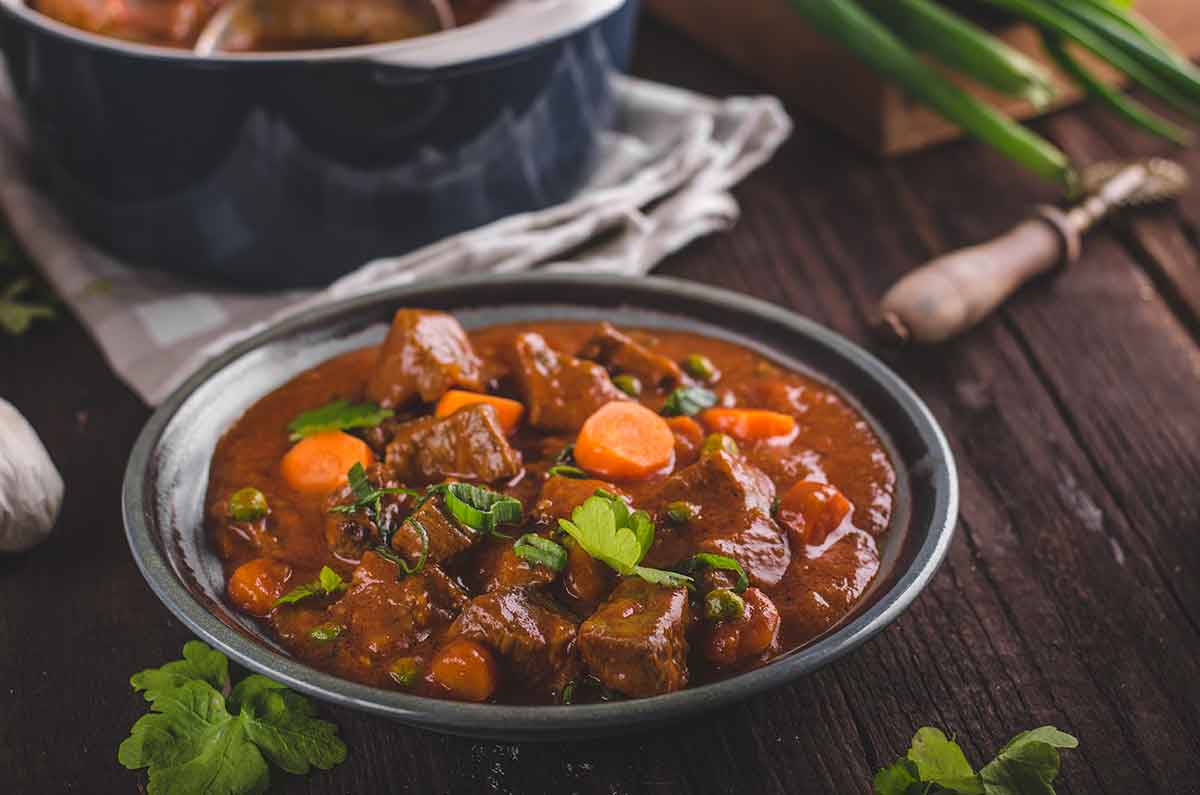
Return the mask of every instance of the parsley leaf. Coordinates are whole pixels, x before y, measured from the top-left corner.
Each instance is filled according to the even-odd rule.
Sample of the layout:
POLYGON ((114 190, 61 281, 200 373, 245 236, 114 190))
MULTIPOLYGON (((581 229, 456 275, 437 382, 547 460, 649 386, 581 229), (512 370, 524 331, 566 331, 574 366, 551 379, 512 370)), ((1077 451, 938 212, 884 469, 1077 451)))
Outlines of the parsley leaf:
POLYGON ((1075 748, 1078 744, 1076 738, 1053 727, 1045 726, 1016 735, 998 754, 996 758, 976 774, 959 746, 938 729, 923 726, 915 735, 907 754, 889 767, 879 770, 874 779, 875 795, 992 795, 1055 795, 1052 783, 1059 770, 1059 748, 1075 748))
POLYGON ((41 318, 50 319, 56 316, 55 310, 49 305, 31 302, 21 299, 22 295, 30 290, 32 284, 28 278, 20 278, 0 292, 0 327, 12 335, 21 335, 31 326, 34 320, 41 318))
POLYGON ((667 398, 660 413, 666 417, 684 416, 692 416, 717 404, 717 397, 712 391, 697 387, 681 387, 674 390, 667 398))
POLYGON ((138 720, 118 751, 118 761, 130 770, 149 768, 149 795, 184 795, 216 793, 235 795, 265 792, 269 784, 268 760, 289 773, 306 774, 313 767, 328 769, 346 759, 346 746, 336 735, 336 726, 316 718, 315 708, 307 699, 262 676, 251 675, 236 684, 227 700, 222 691, 228 686, 228 662, 224 656, 195 640, 184 646, 184 659, 142 672, 131 678, 135 690, 144 690, 152 711, 138 720))
POLYGON ((323 566, 316 580, 300 585, 278 599, 273 606, 295 603, 312 596, 329 596, 348 589, 348 585, 339 574, 327 566, 323 566))
POLYGON ((290 437, 293 442, 322 432, 374 427, 395 414, 392 410, 382 408, 372 403, 353 404, 348 400, 342 399, 303 413, 294 418, 286 427, 291 433, 290 437))
POLYGON ((654 524, 645 511, 631 511, 623 500, 601 489, 574 510, 570 520, 560 519, 558 524, 562 530, 572 536, 589 555, 605 563, 622 575, 635 575, 654 583, 676 587, 681 587, 691 582, 691 578, 680 574, 644 567, 638 565, 648 551, 654 539, 654 524))

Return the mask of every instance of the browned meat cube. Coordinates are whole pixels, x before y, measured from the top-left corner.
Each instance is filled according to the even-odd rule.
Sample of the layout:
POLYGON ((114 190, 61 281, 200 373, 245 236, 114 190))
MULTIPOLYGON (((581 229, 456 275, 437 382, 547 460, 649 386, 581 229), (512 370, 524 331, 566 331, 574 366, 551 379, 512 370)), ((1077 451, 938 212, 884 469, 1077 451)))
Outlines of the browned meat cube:
POLYGON ((463 574, 464 581, 473 593, 486 593, 501 589, 551 583, 558 577, 555 572, 543 566, 532 564, 516 555, 513 549, 513 541, 507 539, 488 537, 467 556, 464 565, 455 567, 463 574))
POLYGON ((522 455, 509 444, 493 406, 473 403, 444 418, 424 417, 398 426, 393 441, 387 446, 386 465, 393 477, 408 484, 437 482, 447 478, 487 482, 513 477, 522 470, 522 455))
POLYGON ((676 386, 684 380, 682 372, 678 364, 666 356, 658 354, 619 331, 607 322, 602 322, 598 333, 590 339, 578 353, 579 358, 594 360, 613 370, 634 375, 641 379, 647 387, 668 388, 676 386))
POLYGON ((396 313, 389 333, 381 349, 376 366, 367 384, 367 397, 385 407, 401 407, 418 398, 427 403, 435 402, 450 388, 459 387, 482 392, 481 363, 473 350, 464 330, 453 316, 442 312, 416 309, 401 309, 396 313))
POLYGON ((651 696, 683 689, 688 683, 688 646, 686 631, 689 619, 688 595, 685 588, 672 589, 652 584, 635 576, 623 580, 599 609, 581 625, 579 633, 580 652, 588 668, 606 687, 633 697, 651 696))
POLYGON ((436 565, 426 565, 419 573, 398 579, 399 567, 368 550, 353 574, 350 589, 328 609, 329 622, 345 628, 343 635, 355 654, 368 659, 383 658, 413 647, 444 631, 468 601, 467 593, 436 565))
POLYGON ((473 546, 481 539, 482 535, 462 526, 441 507, 439 499, 435 497, 428 500, 398 527, 392 538, 391 547, 414 566, 420 559, 424 545, 420 531, 412 524, 417 521, 424 528, 428 538, 427 563, 436 563, 446 560, 473 546))
POLYGON ((513 348, 513 373, 527 408, 529 423, 540 430, 551 432, 576 432, 591 414, 608 403, 630 398, 613 384, 606 370, 600 365, 557 352, 550 348, 542 336, 534 332, 517 335, 513 348))
POLYGON ((494 591, 474 598, 452 625, 448 637, 467 637, 491 647, 506 663, 513 676, 525 686, 541 690, 546 697, 558 694, 566 684, 576 678, 581 668, 576 647, 577 623, 566 611, 532 589, 511 588, 494 591))
POLYGON ((769 478, 739 455, 719 451, 702 456, 700 460, 676 473, 664 483, 655 500, 658 516, 664 516, 668 505, 675 501, 685 501, 697 507, 696 515, 681 526, 662 520, 657 525, 662 531, 647 558, 647 565, 665 567, 698 552, 709 552, 731 557, 742 565, 753 584, 759 587, 772 587, 781 580, 791 560, 791 552, 786 536, 770 515, 775 488, 769 478))
POLYGON ((770 593, 790 632, 805 639, 816 636, 843 618, 860 598, 879 570, 880 557, 873 537, 861 530, 850 530, 814 557, 796 557, 786 579, 770 593))
POLYGON ((736 619, 705 623, 699 642, 703 656, 712 664, 727 667, 741 664, 751 660, 759 659, 777 649, 779 628, 781 620, 778 610, 770 598, 757 588, 749 588, 741 595, 745 605, 744 614, 736 619))
POLYGON ((533 514, 538 521, 557 528, 557 519, 569 519, 574 509, 582 504, 598 490, 602 489, 619 496, 624 496, 620 489, 606 482, 593 479, 576 479, 556 476, 548 479, 543 486, 538 501, 533 510, 533 514))

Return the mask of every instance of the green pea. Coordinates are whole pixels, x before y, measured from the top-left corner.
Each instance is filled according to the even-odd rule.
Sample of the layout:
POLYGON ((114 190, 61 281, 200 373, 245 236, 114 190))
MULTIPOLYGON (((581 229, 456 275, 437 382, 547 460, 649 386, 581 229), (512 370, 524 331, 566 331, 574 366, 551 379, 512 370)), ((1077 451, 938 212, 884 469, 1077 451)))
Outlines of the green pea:
POLYGON ((741 596, 729 589, 720 588, 710 591, 704 598, 704 614, 706 619, 714 622, 736 620, 742 618, 745 614, 745 603, 741 596))
POLYGON ((686 357, 683 362, 682 366, 686 373, 694 378, 706 383, 715 380, 718 376, 718 372, 714 364, 708 357, 697 354, 693 354, 686 357))
POLYGON ((739 449, 736 443, 730 436, 719 433, 715 433, 710 435, 705 439, 702 450, 702 455, 710 455, 720 451, 723 451, 731 455, 739 455, 739 449))
POLYGON ((643 390, 642 382, 635 376, 627 374, 614 376, 612 380, 614 385, 623 392, 628 395, 634 397, 640 396, 643 390))
POLYGON ((256 488, 248 487, 235 492, 230 499, 229 508, 230 516, 236 521, 243 522, 257 520, 269 514, 269 506, 264 494, 256 488))
POLYGON ((674 501, 667 506, 667 515, 670 520, 677 524, 683 524, 695 519, 698 514, 698 510, 696 506, 685 501, 674 501))
POLYGON ((388 674, 396 683, 402 687, 409 687, 415 682, 419 675, 419 665, 417 660, 412 657, 403 657, 395 660, 389 667, 388 674))

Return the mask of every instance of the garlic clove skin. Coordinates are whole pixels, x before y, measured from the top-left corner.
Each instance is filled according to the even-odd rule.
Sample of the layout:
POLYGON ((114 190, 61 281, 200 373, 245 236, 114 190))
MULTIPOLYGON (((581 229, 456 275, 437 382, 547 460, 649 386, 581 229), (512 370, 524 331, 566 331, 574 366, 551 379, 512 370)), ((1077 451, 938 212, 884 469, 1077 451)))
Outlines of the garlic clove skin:
POLYGON ((28 550, 48 537, 59 515, 64 493, 63 480, 36 432, 20 413, 7 401, 0 399, 0 552, 18 552, 28 550))

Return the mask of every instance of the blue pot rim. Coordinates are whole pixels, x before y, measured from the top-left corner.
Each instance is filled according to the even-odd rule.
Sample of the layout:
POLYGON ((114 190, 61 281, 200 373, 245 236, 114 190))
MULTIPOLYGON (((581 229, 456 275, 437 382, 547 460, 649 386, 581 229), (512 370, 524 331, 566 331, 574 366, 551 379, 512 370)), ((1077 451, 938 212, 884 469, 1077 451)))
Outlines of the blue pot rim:
POLYGON ((84 31, 47 16, 31 8, 22 0, 0 0, 0 10, 35 28, 79 45, 152 61, 184 63, 198 66, 229 64, 277 65, 361 61, 389 67, 429 70, 466 66, 517 55, 568 37, 612 15, 634 0, 548 0, 514 4, 513 9, 521 9, 523 5, 539 7, 508 11, 459 28, 405 40, 360 46, 276 52, 224 53, 200 57, 189 50, 138 43, 84 31), (525 17, 537 13, 536 21, 525 17))
POLYGON ((548 741, 623 733, 635 728, 673 722, 746 699, 824 667, 862 645, 897 619, 931 580, 947 554, 958 521, 959 489, 956 465, 944 433, 926 405, 896 373, 863 348, 820 324, 773 304, 717 288, 670 278, 535 273, 455 279, 398 287, 337 302, 289 320, 249 338, 204 366, 184 383, 155 412, 137 439, 125 472, 122 506, 126 534, 135 562, 156 595, 189 629, 242 665, 304 693, 338 705, 398 720, 409 725, 457 735, 494 739, 548 741), (426 293, 508 286, 539 286, 560 285, 566 294, 585 294, 590 285, 609 289, 634 285, 645 298, 629 303, 648 306, 656 296, 659 308, 681 299, 718 311, 729 310, 755 316, 817 344, 856 371, 862 383, 841 388, 883 389, 930 452, 917 463, 933 485, 933 504, 928 525, 912 529, 924 535, 910 563, 869 607, 810 643, 759 668, 723 680, 659 696, 608 703, 564 706, 523 706, 463 703, 422 697, 357 683, 313 668, 241 635, 210 612, 179 580, 156 540, 150 503, 158 443, 177 411, 210 377, 262 345, 381 304, 397 305, 426 293))

